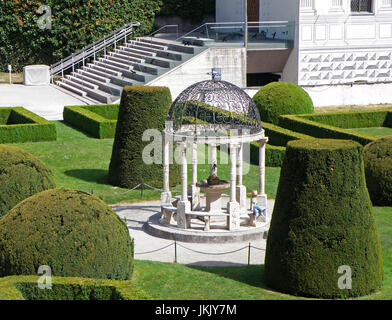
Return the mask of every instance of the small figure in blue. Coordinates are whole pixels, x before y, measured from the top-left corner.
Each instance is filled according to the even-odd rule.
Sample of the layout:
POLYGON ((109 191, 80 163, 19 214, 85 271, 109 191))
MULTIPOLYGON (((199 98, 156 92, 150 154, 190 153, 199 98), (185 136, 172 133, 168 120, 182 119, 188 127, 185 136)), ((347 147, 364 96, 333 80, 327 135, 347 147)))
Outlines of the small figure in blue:
POLYGON ((257 213, 264 218, 265 222, 266 220, 266 209, 259 206, 257 198, 258 192, 259 191, 255 190, 253 192, 252 190, 251 205, 251 210, 253 210, 253 221, 255 222, 257 217, 257 213))

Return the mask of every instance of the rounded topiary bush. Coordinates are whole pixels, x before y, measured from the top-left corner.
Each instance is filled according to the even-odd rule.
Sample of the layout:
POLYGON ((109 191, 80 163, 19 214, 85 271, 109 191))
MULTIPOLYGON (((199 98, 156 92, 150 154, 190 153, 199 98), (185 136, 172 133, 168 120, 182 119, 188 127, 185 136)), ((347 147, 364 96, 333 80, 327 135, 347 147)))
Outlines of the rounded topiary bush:
MULTIPOLYGON (((149 129, 157 129, 156 133, 161 137, 161 133, 165 126, 165 122, 172 103, 172 97, 169 89, 165 87, 139 86, 126 86, 123 90, 120 105, 115 137, 109 169, 109 182, 113 185, 131 189, 141 183, 149 184, 154 187, 161 187, 163 182, 163 164, 147 163, 143 160, 143 152, 146 146, 154 141, 143 141, 143 133, 149 129)), ((176 185, 180 180, 180 169, 178 164, 170 165, 170 185, 176 185)), ((150 153, 150 160, 162 159, 162 142, 155 141, 159 147, 150 153), (160 155, 155 153, 160 151, 160 155)))
POLYGON ((61 189, 51 189, 34 195, 18 204, 5 215, 0 221, 0 277, 11 275, 25 275, 36 274, 40 265, 49 265, 53 275, 66 277, 71 276, 125 280, 130 278, 133 270, 133 243, 125 223, 101 200, 87 193, 80 191, 61 189))
POLYGON ((54 178, 52 173, 45 164, 36 157, 28 152, 19 148, 10 146, 0 145, 0 216, 2 216, 18 203, 36 193, 56 187, 54 178))
POLYGON ((362 146, 354 141, 321 139, 295 140, 288 143, 279 183, 270 229, 268 235, 265 262, 265 282, 271 287, 294 295, 327 298, 355 297, 368 294, 380 288, 383 278, 383 269, 380 242, 365 181, 362 146), (341 289, 338 285, 338 280, 344 275, 337 272, 342 265, 351 267, 352 280, 351 289, 341 289))
POLYGON ((377 140, 365 146, 364 151, 365 172, 367 185, 371 199, 374 205, 383 206, 392 206, 392 136, 388 136, 377 140))
POLYGON ((287 82, 273 82, 261 88, 255 95, 253 99, 259 111, 261 120, 267 122, 278 124, 280 115, 299 114, 303 114, 314 113, 314 108, 313 103, 310 97, 300 86, 287 82))

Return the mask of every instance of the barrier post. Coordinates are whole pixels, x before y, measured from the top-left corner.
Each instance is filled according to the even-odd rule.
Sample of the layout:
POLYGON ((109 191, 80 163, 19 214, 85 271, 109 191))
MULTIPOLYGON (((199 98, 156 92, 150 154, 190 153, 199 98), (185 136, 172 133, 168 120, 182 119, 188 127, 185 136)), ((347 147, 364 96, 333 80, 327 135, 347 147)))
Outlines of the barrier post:
POLYGON ((177 263, 177 243, 175 239, 174 244, 175 254, 175 258, 174 263, 177 263))
POLYGON ((250 261, 251 249, 251 244, 249 241, 248 252, 248 265, 250 265, 250 261))

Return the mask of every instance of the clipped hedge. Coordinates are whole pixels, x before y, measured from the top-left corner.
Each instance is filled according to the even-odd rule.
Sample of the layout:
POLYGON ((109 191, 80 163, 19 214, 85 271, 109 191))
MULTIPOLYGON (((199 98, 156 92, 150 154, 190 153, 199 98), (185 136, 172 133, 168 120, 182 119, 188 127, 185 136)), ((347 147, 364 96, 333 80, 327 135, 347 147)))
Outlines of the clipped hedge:
MULTIPOLYGON (((331 139, 347 139, 352 140, 364 145, 376 140, 376 138, 348 131, 337 127, 332 125, 329 125, 318 122, 317 123, 318 119, 324 119, 328 118, 328 115, 318 115, 285 115, 279 117, 279 126, 299 133, 306 134, 310 136, 318 138, 331 139), (311 117, 312 120, 307 119, 311 117)), ((332 119, 338 119, 337 114, 332 119)))
POLYGON ((109 138, 114 138, 116 129, 119 106, 117 103, 112 105, 98 105, 76 106, 64 106, 63 117, 65 122, 82 131, 92 136, 100 139, 109 138))
POLYGON ((259 111, 261 120, 265 122, 269 122, 275 124, 279 124, 279 115, 300 114, 314 113, 314 108, 313 103, 309 95, 299 86, 289 82, 273 82, 263 87, 254 95, 253 99, 259 111))
POLYGON ((23 200, 35 194, 45 190, 55 188, 56 186, 53 174, 47 166, 39 159, 25 150, 11 146, 0 145, 0 217, 7 213, 10 209, 23 200))
POLYGON ((4 108, 0 108, 0 143, 18 143, 29 142, 52 141, 57 139, 57 133, 55 123, 49 121, 21 107, 6 107, 4 108))
POLYGON ((1 1, 0 8, 0 23, 2 27, 0 33, 0 69, 6 72, 8 63, 12 65, 15 71, 22 71, 23 66, 31 64, 53 64, 100 39, 128 23, 135 22, 140 22, 141 26, 135 29, 135 36, 145 35, 151 32, 153 27, 155 14, 160 10, 160 1, 152 0, 93 0, 76 2, 72 0, 50 0, 42 1, 20 0, 10 1, 1 1), (42 5, 50 6, 52 16, 51 29, 47 28, 43 30, 39 28, 38 22, 43 19, 42 24, 46 24, 44 19, 47 12, 38 13, 38 9, 42 5))
POLYGON ((276 146, 280 146, 285 147, 289 141, 301 139, 307 139, 312 138, 311 136, 293 131, 286 129, 270 123, 264 122, 261 123, 263 130, 264 128, 265 134, 269 140, 269 144, 276 146))
POLYGON ((133 269, 133 242, 129 235, 128 229, 123 221, 101 200, 85 192, 62 189, 51 189, 32 196, 19 203, 0 220, 0 276, 17 275, 35 275, 40 265, 49 265, 53 276, 68 276, 124 280, 130 279, 133 269))
POLYGON ((292 141, 288 143, 284 162, 281 173, 271 224, 268 235, 265 260, 265 280, 267 285, 280 291, 296 295, 324 298, 340 298, 366 295, 379 289, 383 279, 383 267, 380 241, 372 210, 372 206, 366 186, 363 162, 363 149, 359 143, 347 140, 312 139, 292 141), (341 276, 338 272, 340 266, 350 266, 352 273, 352 289, 339 289, 338 282, 341 276))
POLYGON ((371 199, 374 205, 381 206, 392 206, 392 136, 388 136, 377 140, 365 146, 364 151, 364 156, 366 180, 367 185, 371 199))
MULTIPOLYGON (((125 86, 123 90, 119 110, 118 120, 109 169, 109 182, 113 185, 125 188, 132 188, 141 183, 145 183, 154 187, 162 187, 163 179, 163 164, 146 164, 142 158, 144 148, 153 141, 142 141, 143 133, 148 129, 157 129, 160 135, 165 126, 165 121, 172 103, 171 93, 169 89, 165 87, 141 86, 125 86)), ((170 165, 170 185, 175 185, 179 183, 180 179, 180 166, 175 163, 170 165)), ((161 142, 157 144, 161 147, 161 142)))
POLYGON ((153 298, 141 289, 137 287, 130 280, 110 280, 85 278, 65 277, 52 277, 52 289, 39 289, 37 282, 40 277, 34 276, 9 276, 0 279, 0 300, 91 300, 150 300, 153 298))
POLYGON ((175 0, 162 0, 163 5, 159 14, 162 15, 175 15, 185 19, 189 19, 194 22, 198 22, 202 20, 205 15, 215 15, 215 0, 185 0, 181 1, 175 0))

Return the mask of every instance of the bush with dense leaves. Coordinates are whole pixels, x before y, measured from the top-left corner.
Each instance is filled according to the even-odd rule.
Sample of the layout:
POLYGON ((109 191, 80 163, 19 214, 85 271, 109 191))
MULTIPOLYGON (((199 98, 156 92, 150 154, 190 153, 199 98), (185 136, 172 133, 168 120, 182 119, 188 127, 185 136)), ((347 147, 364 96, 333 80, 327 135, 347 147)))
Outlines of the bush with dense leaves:
POLYGON ((6 213, 18 203, 34 194, 38 193, 45 190, 55 188, 56 184, 52 173, 42 161, 25 150, 16 147, 0 145, 0 216, 2 216, 6 213))
POLYGON ((308 114, 314 112, 313 102, 307 93, 300 87, 292 83, 286 82, 273 82, 261 88, 255 95, 253 99, 259 111, 260 115, 262 121, 269 122, 275 124, 279 124, 279 115, 300 114, 308 114))
POLYGON ((377 140, 365 146, 364 151, 365 172, 367 185, 371 199, 374 205, 383 206, 392 206, 392 136, 388 136, 377 140))
POLYGON ((124 222, 101 200, 87 193, 80 191, 61 189, 51 189, 34 195, 18 204, 0 220, 0 277, 11 275, 28 275, 37 274, 38 268, 42 265, 47 265, 51 268, 53 276, 99 278, 125 280, 130 278, 133 270, 133 241, 124 222))
MULTIPOLYGON (((143 159, 143 149, 154 141, 143 141, 142 138, 145 131, 149 129, 156 129, 160 134, 165 127, 165 121, 172 103, 171 93, 169 89, 165 87, 141 86, 126 86, 123 90, 120 105, 115 137, 109 169, 109 182, 113 185, 125 188, 132 188, 141 183, 145 183, 154 187, 162 187, 163 179, 163 164, 146 164, 143 159)), ((170 185, 176 185, 180 180, 180 174, 179 165, 175 163, 170 166, 170 185)), ((152 157, 157 154, 150 153, 152 157)), ((157 148, 154 152, 160 152, 157 148)))
POLYGON ((34 1, 29 0, 0 1, 0 70, 6 71, 8 64, 12 64, 15 70, 21 71, 23 66, 31 64, 53 64, 120 28, 125 24, 133 22, 140 22, 141 26, 135 29, 135 35, 145 35, 151 31, 154 23, 154 16, 159 10, 160 1, 152 0, 91 0, 87 1, 59 0, 34 1), (48 11, 37 12, 41 5, 50 6, 52 15, 51 29, 41 29, 38 23, 42 21, 43 26, 48 11))
POLYGON ((215 0, 185 0, 181 1, 175 0, 162 0, 163 4, 160 13, 162 15, 175 15, 187 19, 189 19, 194 22, 198 22, 202 20, 205 15, 213 15, 215 12, 215 0))
POLYGON ((366 295, 379 289, 383 279, 383 267, 380 241, 365 180, 363 160, 363 147, 359 144, 351 140, 307 139, 290 141, 287 146, 270 227, 267 240, 265 263, 265 280, 267 285, 277 290, 295 295, 325 298, 340 298, 366 295), (344 274, 337 272, 341 266, 350 266, 352 276, 352 288, 341 290, 338 285, 339 278, 344 274))

